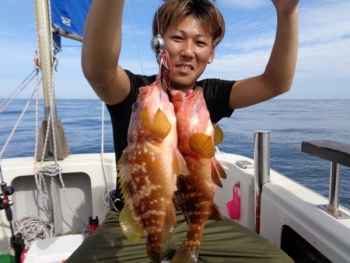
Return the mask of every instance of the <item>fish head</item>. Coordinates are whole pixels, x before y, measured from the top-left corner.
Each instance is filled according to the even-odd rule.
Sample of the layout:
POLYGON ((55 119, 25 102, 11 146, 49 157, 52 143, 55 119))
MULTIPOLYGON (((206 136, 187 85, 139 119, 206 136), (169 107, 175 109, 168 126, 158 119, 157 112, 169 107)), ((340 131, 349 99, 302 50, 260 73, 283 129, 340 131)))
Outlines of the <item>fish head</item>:
POLYGON ((179 140, 178 145, 180 152, 185 152, 189 151, 190 147, 189 145, 191 136, 196 133, 204 134, 208 136, 213 140, 214 130, 210 119, 210 115, 205 102, 202 88, 198 87, 194 90, 190 90, 185 93, 181 91, 177 90, 171 91, 172 104, 173 103, 177 121, 177 131, 179 140))
POLYGON ((136 101, 132 106, 132 112, 129 125, 128 136, 129 143, 146 139, 149 140, 163 140, 174 126, 176 130, 176 119, 174 113, 174 106, 170 103, 168 94, 164 91, 160 82, 157 81, 148 86, 143 86, 139 88, 139 93, 136 101))

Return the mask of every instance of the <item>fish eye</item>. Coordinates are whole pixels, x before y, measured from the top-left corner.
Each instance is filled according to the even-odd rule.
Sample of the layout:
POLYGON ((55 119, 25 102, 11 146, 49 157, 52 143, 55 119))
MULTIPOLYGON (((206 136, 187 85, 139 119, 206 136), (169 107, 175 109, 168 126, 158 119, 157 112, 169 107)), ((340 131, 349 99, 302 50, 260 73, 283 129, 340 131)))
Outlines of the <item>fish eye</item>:
POLYGON ((135 112, 136 111, 138 107, 138 103, 136 101, 132 106, 132 111, 135 112))

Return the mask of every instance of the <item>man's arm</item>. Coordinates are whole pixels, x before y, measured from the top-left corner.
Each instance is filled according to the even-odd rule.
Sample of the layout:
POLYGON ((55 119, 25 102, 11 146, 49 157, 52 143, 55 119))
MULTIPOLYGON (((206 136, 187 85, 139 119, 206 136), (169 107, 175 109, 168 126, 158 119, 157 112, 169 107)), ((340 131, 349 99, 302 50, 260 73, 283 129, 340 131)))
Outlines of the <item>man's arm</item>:
POLYGON ((119 103, 124 100, 129 93, 130 89, 130 85, 129 80, 125 72, 118 64, 122 41, 121 38, 122 17, 124 4, 124 0, 94 0, 90 8, 85 24, 83 37, 82 54, 82 67, 84 75, 100 99, 106 103, 112 105, 119 103))
POLYGON ((297 5, 300 0, 272 0, 277 10, 277 26, 275 42, 268 62, 264 73, 258 76, 237 81, 232 88, 230 98, 230 108, 235 109, 249 106, 272 98, 288 91, 292 85, 296 64, 298 45, 298 10, 297 5))

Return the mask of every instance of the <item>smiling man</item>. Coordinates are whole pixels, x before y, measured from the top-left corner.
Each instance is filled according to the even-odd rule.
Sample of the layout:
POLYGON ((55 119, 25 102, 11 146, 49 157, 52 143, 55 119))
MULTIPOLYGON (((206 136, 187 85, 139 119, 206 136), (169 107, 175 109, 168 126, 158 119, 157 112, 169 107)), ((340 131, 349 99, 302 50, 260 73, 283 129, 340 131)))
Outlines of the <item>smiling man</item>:
MULTIPOLYGON (((235 81, 234 75, 235 69, 232 69, 232 80, 208 79, 198 80, 206 68, 214 59, 216 46, 221 42, 225 32, 224 19, 214 3, 208 0, 168 0, 160 7, 153 20, 153 35, 161 35, 173 64, 172 87, 185 92, 198 86, 202 87, 205 99, 210 115, 211 121, 215 123, 224 117, 230 117, 234 110, 256 104, 282 94, 291 88, 296 64, 298 41, 298 0, 272 0, 277 12, 277 29, 275 41, 268 63, 261 75, 235 81)), ((118 63, 121 47, 121 25, 124 0, 95 0, 92 4, 85 26, 82 57, 82 65, 85 77, 101 100, 105 102, 110 113, 112 122, 116 159, 117 163, 122 152, 127 145, 127 132, 131 113, 132 105, 136 100, 139 88, 154 82, 157 76, 141 76, 123 68, 118 63)), ((208 221, 205 226, 198 262, 292 262, 294 261, 272 243, 235 222, 226 218, 221 221, 208 221)), ((92 235, 87 238, 68 260, 67 263, 88 262, 148 262, 145 247, 146 237, 141 238, 137 244, 131 244, 122 233, 119 224, 119 212, 124 206, 116 188, 115 195, 115 206, 108 214, 105 220, 92 235)), ((177 211, 177 224, 174 230, 172 239, 164 245, 164 255, 170 254, 177 250, 186 236, 187 228, 182 212, 177 211)))

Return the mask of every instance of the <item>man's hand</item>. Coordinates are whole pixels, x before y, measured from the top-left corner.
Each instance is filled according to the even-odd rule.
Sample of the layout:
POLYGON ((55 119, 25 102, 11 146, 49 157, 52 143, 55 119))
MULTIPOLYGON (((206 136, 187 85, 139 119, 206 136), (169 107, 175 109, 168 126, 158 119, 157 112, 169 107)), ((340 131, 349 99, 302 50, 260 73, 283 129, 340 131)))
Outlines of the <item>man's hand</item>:
POLYGON ((272 0, 273 3, 277 11, 285 14, 290 14, 294 12, 297 8, 297 6, 299 2, 299 0, 272 0))

